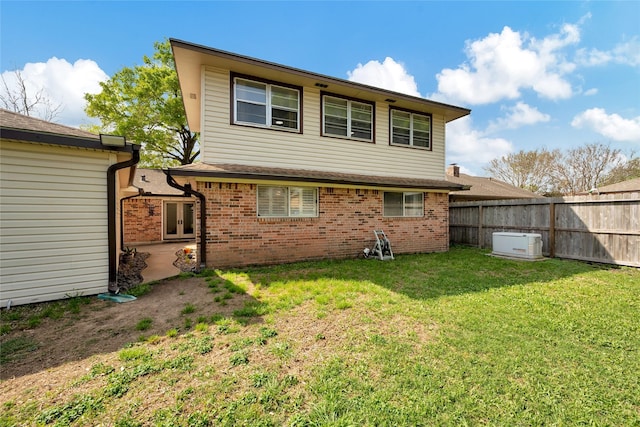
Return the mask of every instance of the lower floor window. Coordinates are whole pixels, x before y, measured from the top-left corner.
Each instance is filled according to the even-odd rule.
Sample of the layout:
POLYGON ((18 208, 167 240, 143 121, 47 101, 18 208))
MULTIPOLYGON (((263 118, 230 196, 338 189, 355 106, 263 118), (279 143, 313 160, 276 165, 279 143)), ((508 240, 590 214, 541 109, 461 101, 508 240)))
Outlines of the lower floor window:
POLYGON ((257 197, 257 212, 259 217, 317 217, 317 188, 308 187, 268 186, 258 186, 257 197))
POLYGON ((420 192, 384 192, 384 217, 422 217, 424 214, 424 193, 420 192))

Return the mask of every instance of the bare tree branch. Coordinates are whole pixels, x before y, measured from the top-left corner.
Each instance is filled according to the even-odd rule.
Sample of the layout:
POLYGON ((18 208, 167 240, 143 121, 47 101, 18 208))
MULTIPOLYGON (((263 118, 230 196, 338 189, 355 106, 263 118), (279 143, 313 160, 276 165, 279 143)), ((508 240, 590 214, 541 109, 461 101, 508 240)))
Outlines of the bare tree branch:
POLYGON ((43 87, 30 96, 27 86, 27 82, 19 70, 15 70, 12 75, 15 79, 16 87, 12 87, 7 81, 4 74, 1 76, 2 84, 0 95, 0 100, 3 108, 25 115, 32 117, 37 117, 48 121, 52 121, 59 115, 63 108, 61 103, 56 104, 52 101, 43 87))

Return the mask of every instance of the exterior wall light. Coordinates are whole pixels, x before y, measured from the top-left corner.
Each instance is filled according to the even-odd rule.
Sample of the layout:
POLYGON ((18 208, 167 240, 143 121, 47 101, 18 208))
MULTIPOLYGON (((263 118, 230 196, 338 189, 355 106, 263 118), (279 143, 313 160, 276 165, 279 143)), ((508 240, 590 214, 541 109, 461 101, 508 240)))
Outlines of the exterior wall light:
POLYGON ((126 140, 125 136, 100 134, 100 141, 103 146, 114 147, 126 147, 126 140))

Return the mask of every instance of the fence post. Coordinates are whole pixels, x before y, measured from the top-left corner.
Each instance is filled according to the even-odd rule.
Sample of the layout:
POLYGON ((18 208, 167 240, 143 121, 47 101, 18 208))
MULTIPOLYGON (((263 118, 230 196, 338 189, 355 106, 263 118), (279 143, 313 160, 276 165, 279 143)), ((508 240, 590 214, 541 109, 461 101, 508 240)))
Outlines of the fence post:
POLYGON ((552 201, 550 201, 549 206, 549 253, 551 258, 555 257, 555 203, 552 201))
POLYGON ((478 245, 480 249, 484 248, 484 242, 483 221, 483 206, 481 203, 478 207, 478 245))

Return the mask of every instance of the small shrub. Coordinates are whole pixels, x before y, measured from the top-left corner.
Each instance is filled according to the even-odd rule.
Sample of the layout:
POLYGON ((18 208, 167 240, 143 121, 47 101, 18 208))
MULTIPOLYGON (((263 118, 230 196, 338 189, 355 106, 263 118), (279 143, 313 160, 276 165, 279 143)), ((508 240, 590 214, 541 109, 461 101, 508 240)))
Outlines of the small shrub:
POLYGON ((172 338, 176 337, 178 334, 178 330, 176 328, 172 328, 166 332, 166 336, 172 338))

